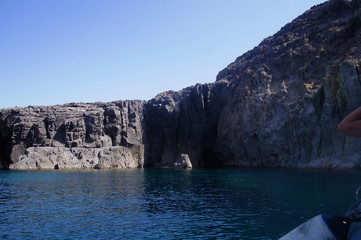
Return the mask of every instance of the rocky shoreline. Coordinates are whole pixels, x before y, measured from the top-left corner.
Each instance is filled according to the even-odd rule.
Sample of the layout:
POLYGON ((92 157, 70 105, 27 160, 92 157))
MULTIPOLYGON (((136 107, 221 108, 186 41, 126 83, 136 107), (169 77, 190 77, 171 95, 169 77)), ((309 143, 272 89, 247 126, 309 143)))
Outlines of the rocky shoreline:
POLYGON ((55 169, 171 167, 265 167, 314 168, 359 168, 361 164, 361 139, 346 137, 337 132, 337 125, 347 114, 361 105, 361 74, 360 70, 361 50, 361 0, 331 0, 312 8, 285 26, 281 30, 238 58, 218 74, 216 82, 207 84, 198 84, 179 91, 169 91, 161 93, 149 101, 118 101, 107 103, 75 103, 53 106, 0 109, 0 169, 55 169))

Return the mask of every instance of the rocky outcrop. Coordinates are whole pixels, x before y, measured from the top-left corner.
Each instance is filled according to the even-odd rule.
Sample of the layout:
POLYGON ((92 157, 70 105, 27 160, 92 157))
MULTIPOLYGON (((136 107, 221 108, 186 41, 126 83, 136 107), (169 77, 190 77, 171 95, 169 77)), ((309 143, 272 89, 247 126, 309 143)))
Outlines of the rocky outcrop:
POLYGON ((181 154, 178 158, 176 162, 174 164, 174 168, 179 169, 190 169, 192 168, 192 164, 190 160, 188 155, 186 154, 181 154))
POLYGON ((0 110, 0 167, 17 169, 32 168, 72 168, 167 167, 181 166, 206 167, 244 166, 259 167, 309 167, 326 168, 343 167, 352 168, 361 166, 361 139, 342 136, 336 129, 339 122, 350 112, 361 105, 361 75, 360 71, 361 51, 361 0, 332 0, 314 7, 285 26, 277 33, 261 42, 258 46, 238 58, 218 74, 216 82, 208 84, 198 84, 177 92, 171 91, 164 92, 149 101, 120 101, 109 103, 79 104, 67 104, 62 106, 17 108, 0 110))
POLYGON ((231 80, 232 90, 229 103, 222 113, 218 131, 218 152, 223 154, 223 164, 233 166, 320 167, 359 167, 360 160, 361 140, 343 136, 337 132, 336 128, 341 119, 361 104, 360 60, 361 22, 360 1, 352 1, 334 0, 313 8, 280 30, 277 34, 264 40, 259 46, 245 54, 218 74, 218 81, 231 80))
POLYGON ((136 168, 142 166, 142 156, 137 156, 142 152, 138 150, 138 146, 131 148, 123 146, 115 146, 113 147, 90 148, 78 147, 73 148, 59 147, 31 147, 27 149, 23 155, 21 155, 18 161, 10 165, 10 169, 79 169, 94 168, 98 169, 121 168, 136 168))
POLYGON ((117 101, 119 102, 87 104, 81 103, 47 107, 34 107, 7 109, 3 109, 0 113, 0 147, 3 165, 18 169, 31 168, 92 168, 96 166, 111 167, 142 167, 144 163, 143 120, 143 101, 117 101))
POLYGON ((211 158, 216 143, 217 127, 220 114, 229 95, 228 90, 228 82, 220 81, 216 83, 192 86, 178 92, 168 91, 160 94, 148 102, 138 101, 121 101, 109 103, 103 103, 87 104, 83 103, 46 107, 35 107, 4 109, 0 111, 1 153, 5 160, 4 165, 13 169, 56 169, 93 168, 156 167, 173 167, 181 152, 188 156, 187 167, 198 166, 210 166, 212 162, 206 160, 211 158), (193 159, 193 165, 189 159, 193 159))
POLYGON ((228 99, 229 94, 228 81, 219 81, 213 84, 198 85, 184 89, 178 92, 165 92, 160 94, 146 103, 145 108, 144 119, 146 128, 147 138, 145 142, 146 155, 145 166, 162 166, 173 167, 178 155, 182 153, 189 155, 192 162, 193 167, 212 167, 217 164, 214 160, 217 153, 215 152, 217 141, 217 130, 220 115, 228 99))

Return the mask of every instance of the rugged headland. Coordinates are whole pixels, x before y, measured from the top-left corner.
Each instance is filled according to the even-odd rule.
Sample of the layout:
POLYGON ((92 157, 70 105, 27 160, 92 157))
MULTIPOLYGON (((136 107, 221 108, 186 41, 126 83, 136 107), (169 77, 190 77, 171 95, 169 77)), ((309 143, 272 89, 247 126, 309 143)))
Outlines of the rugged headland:
POLYGON ((262 167, 360 168, 361 164, 361 139, 344 136, 337 132, 337 124, 350 112, 361 105, 361 0, 331 0, 312 8, 285 26, 274 35, 262 41, 258 46, 242 55, 218 74, 216 82, 208 84, 198 84, 177 92, 171 91, 161 93, 149 101, 118 101, 107 103, 75 103, 53 106, 1 109, 0 114, 0 168, 23 169, 115 168, 162 167, 262 167))

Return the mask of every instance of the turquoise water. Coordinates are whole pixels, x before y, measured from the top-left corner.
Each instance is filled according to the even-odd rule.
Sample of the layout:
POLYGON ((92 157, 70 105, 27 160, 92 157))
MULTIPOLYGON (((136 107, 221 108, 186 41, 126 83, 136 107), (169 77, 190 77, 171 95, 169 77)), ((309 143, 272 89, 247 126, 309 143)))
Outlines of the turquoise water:
POLYGON ((354 202, 354 191, 361 183, 361 171, 353 170, 308 170, 262 169, 203 169, 187 170, 159 169, 129 169, 125 170, 90 170, 78 171, 74 170, 32 171, 0 171, 0 238, 5 239, 277 239, 288 231, 310 218, 321 213, 336 215, 343 215, 354 202))

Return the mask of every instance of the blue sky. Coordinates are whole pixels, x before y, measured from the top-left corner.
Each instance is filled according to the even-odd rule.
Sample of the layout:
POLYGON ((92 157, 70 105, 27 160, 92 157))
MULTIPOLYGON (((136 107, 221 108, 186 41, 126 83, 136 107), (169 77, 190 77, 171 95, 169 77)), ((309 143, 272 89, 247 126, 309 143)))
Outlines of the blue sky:
POLYGON ((179 90, 198 83, 207 83, 215 81, 216 74, 239 56, 256 46, 265 38, 274 34, 283 26, 313 6, 325 1, 315 0, 183 0, 23 0, 0 0, 0 108, 34 105, 52 105, 73 102, 103 102, 138 99, 147 100, 166 90, 179 90))

